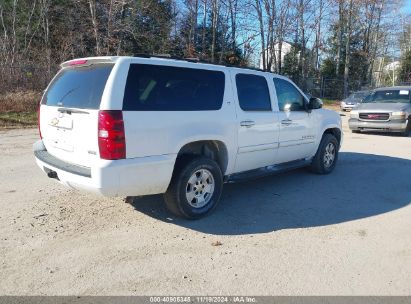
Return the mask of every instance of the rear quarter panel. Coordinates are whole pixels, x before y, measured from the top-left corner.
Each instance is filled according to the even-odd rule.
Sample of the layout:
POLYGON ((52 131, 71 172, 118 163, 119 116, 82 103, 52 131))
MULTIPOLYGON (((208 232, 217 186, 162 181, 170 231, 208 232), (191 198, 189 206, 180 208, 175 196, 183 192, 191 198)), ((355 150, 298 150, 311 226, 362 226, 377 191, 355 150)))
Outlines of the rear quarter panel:
MULTIPOLYGON (((229 73, 222 67, 217 67, 212 69, 215 70, 225 72, 225 88, 223 102, 221 109, 214 111, 123 111, 124 122, 126 137, 127 158, 135 158, 164 155, 173 155, 176 157, 181 148, 185 145, 192 142, 203 140, 217 140, 224 143, 228 152, 228 163, 226 172, 223 174, 230 174, 233 169, 235 160, 237 140, 237 133, 235 107, 229 73)), ((126 64, 132 63, 159 64, 183 67, 208 69, 207 68, 194 63, 179 62, 174 64, 163 60, 148 59, 133 59, 126 64)), ((120 68, 118 77, 122 83, 121 87, 113 86, 112 90, 116 90, 121 91, 121 97, 119 92, 110 94, 110 98, 114 97, 123 101, 124 90, 128 69, 120 68)), ((122 105, 114 104, 122 109, 122 105)))

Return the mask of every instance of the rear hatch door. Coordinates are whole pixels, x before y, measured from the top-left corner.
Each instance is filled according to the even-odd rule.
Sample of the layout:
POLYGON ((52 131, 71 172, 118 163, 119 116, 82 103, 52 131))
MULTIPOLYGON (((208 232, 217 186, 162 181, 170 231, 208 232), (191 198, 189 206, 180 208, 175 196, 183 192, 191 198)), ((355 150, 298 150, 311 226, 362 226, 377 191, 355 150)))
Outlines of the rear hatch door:
POLYGON ((110 63, 100 63, 88 64, 84 60, 85 64, 80 64, 63 68, 56 76, 50 84, 43 97, 40 110, 40 125, 43 141, 46 148, 50 154, 60 159, 70 163, 87 167, 91 167, 93 162, 99 158, 98 141, 98 114, 101 100, 106 83, 114 64, 110 63))

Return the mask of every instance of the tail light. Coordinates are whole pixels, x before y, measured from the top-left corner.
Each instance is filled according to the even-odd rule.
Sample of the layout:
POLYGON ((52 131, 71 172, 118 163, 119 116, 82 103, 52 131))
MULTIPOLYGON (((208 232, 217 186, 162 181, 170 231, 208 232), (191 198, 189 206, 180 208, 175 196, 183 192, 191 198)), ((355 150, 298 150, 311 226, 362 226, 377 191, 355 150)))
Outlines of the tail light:
POLYGON ((100 155, 102 159, 112 160, 119 159, 124 159, 126 156, 126 149, 125 138, 124 123, 123 118, 122 111, 116 110, 106 110, 102 111, 99 111, 98 122, 98 140, 100 155))
POLYGON ((42 137, 40 125, 40 115, 41 103, 39 103, 38 110, 38 114, 37 112, 38 116, 38 130, 40 138, 41 140, 42 138, 42 137))
POLYGON ((87 60, 76 60, 69 62, 69 64, 70 66, 81 65, 87 64, 87 60))

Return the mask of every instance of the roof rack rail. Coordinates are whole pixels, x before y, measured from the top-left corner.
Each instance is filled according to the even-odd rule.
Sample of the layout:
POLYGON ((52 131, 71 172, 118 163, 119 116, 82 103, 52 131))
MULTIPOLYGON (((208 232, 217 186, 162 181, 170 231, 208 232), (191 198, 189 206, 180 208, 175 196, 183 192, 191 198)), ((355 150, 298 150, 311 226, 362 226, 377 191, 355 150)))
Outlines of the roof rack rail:
POLYGON ((244 69, 252 70, 262 72, 267 72, 263 70, 258 68, 252 67, 242 67, 229 64, 213 63, 209 61, 201 59, 197 57, 191 57, 187 58, 175 56, 173 56, 169 54, 163 54, 153 55, 142 53, 138 53, 134 55, 134 57, 149 58, 156 58, 165 59, 178 60, 185 61, 193 63, 198 63, 209 64, 219 66, 230 67, 244 69))
POLYGON ((265 71, 262 69, 254 67, 250 67, 246 66, 247 67, 233 65, 229 64, 225 64, 226 67, 238 68, 242 69, 246 69, 256 71, 263 72, 267 72, 269 71, 265 71))

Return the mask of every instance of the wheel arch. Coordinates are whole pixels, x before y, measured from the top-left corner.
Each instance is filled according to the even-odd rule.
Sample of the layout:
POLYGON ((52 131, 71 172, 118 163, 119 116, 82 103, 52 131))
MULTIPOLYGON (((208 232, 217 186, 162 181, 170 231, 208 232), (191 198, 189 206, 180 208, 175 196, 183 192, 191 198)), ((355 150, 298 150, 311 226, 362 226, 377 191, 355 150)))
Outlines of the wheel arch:
POLYGON ((320 126, 318 131, 317 142, 316 146, 318 147, 325 133, 326 134, 330 134, 336 137, 340 147, 341 147, 343 140, 342 122, 341 118, 339 114, 330 110, 326 110, 324 114, 321 117, 321 121, 320 126))
POLYGON ((323 137, 325 133, 326 134, 330 134, 336 137, 337 140, 340 145, 341 145, 342 136, 342 132, 340 128, 334 127, 330 127, 326 129, 325 129, 323 133, 323 137))
POLYGON ((183 145, 179 150, 176 161, 177 162, 185 157, 192 156, 204 156, 212 159, 217 162, 220 167, 223 176, 227 170, 228 164, 228 150, 226 144, 220 140, 211 139, 209 140, 199 140, 190 142, 183 145))

